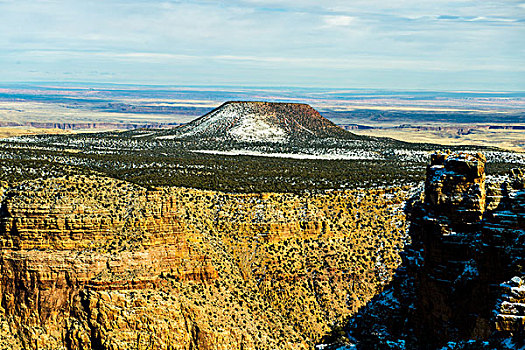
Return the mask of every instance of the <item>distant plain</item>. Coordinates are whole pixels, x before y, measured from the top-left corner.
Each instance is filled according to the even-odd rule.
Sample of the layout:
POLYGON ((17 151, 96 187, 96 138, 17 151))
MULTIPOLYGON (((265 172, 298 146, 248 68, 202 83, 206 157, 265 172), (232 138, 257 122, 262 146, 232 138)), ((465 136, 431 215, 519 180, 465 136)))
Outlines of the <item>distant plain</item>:
POLYGON ((0 86, 0 138, 26 134, 78 132, 126 129, 145 127, 161 128, 174 127, 188 122, 204 114, 228 100, 259 100, 279 102, 294 102, 310 104, 328 119, 350 131, 360 135, 387 137, 409 142, 434 143, 444 145, 465 145, 492 146, 521 152, 525 152, 525 92, 483 92, 461 91, 454 92, 424 91, 337 90, 290 88, 187 87, 69 84, 61 85, 43 84, 16 84, 0 86))
POLYGON ((465 146, 469 145, 482 146, 491 146, 519 152, 525 152, 525 125, 521 125, 524 129, 490 129, 482 125, 470 126, 452 123, 447 125, 445 130, 433 129, 423 129, 415 127, 409 128, 396 128, 392 127, 384 128, 362 129, 352 130, 355 134, 368 136, 383 137, 387 137, 407 142, 420 143, 433 143, 445 146, 465 146))

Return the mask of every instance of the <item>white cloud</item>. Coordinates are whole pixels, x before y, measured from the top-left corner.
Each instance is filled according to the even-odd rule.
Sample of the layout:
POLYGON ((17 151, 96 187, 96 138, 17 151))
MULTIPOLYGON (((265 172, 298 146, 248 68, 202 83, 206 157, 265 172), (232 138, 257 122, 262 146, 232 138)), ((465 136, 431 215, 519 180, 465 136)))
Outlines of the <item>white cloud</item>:
POLYGON ((301 57, 267 56, 223 55, 190 55, 172 54, 157 52, 102 52, 55 50, 34 50, 25 52, 18 52, 16 56, 23 59, 27 57, 34 57, 42 61, 48 61, 60 56, 62 60, 79 60, 102 59, 112 62, 156 63, 165 65, 190 63, 197 64, 209 64, 214 61, 220 64, 234 65, 240 67, 245 64, 257 64, 261 67, 268 68, 278 64, 281 68, 310 69, 316 69, 328 67, 343 70, 366 69, 389 70, 405 70, 416 69, 420 71, 454 71, 479 70, 508 71, 525 72, 525 66, 519 66, 516 61, 516 68, 513 67, 514 62, 491 62, 483 59, 473 60, 466 62, 442 61, 438 58, 431 60, 422 60, 407 57, 394 59, 390 57, 354 56, 350 58, 338 57, 323 57, 305 56, 301 57))
POLYGON ((464 20, 468 21, 473 22, 479 21, 496 22, 516 22, 516 20, 515 19, 507 18, 501 18, 487 17, 482 16, 473 18, 467 19, 464 20))
MULTIPOLYGON (((322 71, 342 78, 354 76, 355 70, 364 68, 381 72, 386 69, 403 71, 453 71, 479 69, 481 75, 492 71, 523 72, 523 25, 525 4, 512 1, 494 0, 485 2, 461 0, 392 0, 380 2, 365 0, 237 0, 225 1, 203 0, 173 1, 164 0, 46 1, 24 0, 0 0, 0 65, 6 71, 29 70, 45 61, 47 71, 74 71, 77 66, 86 71, 94 66, 106 71, 129 69, 131 79, 142 74, 145 78, 163 78, 183 66, 177 76, 198 79, 206 69, 221 76, 235 75, 235 80, 250 84, 264 74, 265 80, 280 79, 290 70, 298 71, 296 76, 313 76, 322 71), (65 59, 70 59, 66 69, 65 59)), ((380 84, 381 76, 379 72, 375 78, 380 84)))
POLYGON ((323 18, 324 22, 327 27, 333 27, 350 26, 355 20, 355 18, 350 16, 338 15, 325 15, 327 16, 323 16, 323 18))

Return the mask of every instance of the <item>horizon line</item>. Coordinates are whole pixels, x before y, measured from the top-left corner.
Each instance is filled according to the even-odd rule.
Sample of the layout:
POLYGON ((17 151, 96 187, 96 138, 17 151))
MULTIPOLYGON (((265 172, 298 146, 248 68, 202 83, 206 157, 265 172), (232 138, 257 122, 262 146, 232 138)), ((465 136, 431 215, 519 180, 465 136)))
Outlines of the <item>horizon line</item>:
MULTIPOLYGON (((117 82, 76 81, 49 81, 0 81, 0 86, 5 84, 10 85, 24 84, 31 85, 49 84, 66 85, 73 85, 77 84, 81 85, 94 86, 98 85, 117 86, 169 88, 225 88, 248 89, 297 89, 320 90, 335 90, 372 91, 405 92, 434 92, 457 93, 525 93, 525 90, 515 90, 511 89, 505 90, 492 90, 488 89, 484 90, 470 89, 424 89, 400 89, 376 87, 341 87, 319 86, 285 85, 256 85, 234 84, 162 84, 149 83, 117 82)), ((50 88, 51 86, 41 86, 50 88)))

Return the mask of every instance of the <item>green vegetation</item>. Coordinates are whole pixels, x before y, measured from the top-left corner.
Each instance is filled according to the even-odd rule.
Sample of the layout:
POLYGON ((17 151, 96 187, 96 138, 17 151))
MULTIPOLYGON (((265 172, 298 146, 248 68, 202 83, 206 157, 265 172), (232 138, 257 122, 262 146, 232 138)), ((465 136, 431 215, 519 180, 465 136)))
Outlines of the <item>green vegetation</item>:
MULTIPOLYGON (((165 136, 167 131, 139 130, 121 133, 116 132, 92 134, 29 136, 0 141, 0 179, 12 182, 28 179, 53 177, 71 174, 83 174, 100 173, 149 187, 156 186, 175 186, 231 192, 288 192, 321 191, 333 189, 369 188, 413 184, 422 181, 429 152, 441 147, 427 144, 410 144, 381 138, 339 139, 333 138, 283 144, 261 143, 240 143, 209 138, 189 139, 159 139, 158 135, 165 136), (261 154, 281 154, 308 155, 313 158, 317 155, 328 155, 336 159, 297 159, 282 157, 212 154, 198 151, 216 152, 246 149, 261 154)), ((489 161, 487 167, 488 174, 502 174, 525 163, 525 154, 470 147, 469 151, 484 151, 489 161)))

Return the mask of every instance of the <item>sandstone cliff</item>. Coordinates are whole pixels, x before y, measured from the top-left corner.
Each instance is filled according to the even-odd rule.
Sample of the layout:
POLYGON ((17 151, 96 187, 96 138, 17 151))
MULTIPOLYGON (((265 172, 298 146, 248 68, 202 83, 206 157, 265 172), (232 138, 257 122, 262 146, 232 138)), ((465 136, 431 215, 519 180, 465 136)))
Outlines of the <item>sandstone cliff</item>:
POLYGON ((407 192, 398 189, 365 191, 334 191, 323 195, 261 194, 233 194, 177 188, 145 188, 125 182, 98 176, 72 176, 29 181, 13 184, 2 183, 0 193, 0 349, 295 349, 308 348, 342 326, 345 320, 383 288, 399 263, 405 235, 402 205, 407 192))
POLYGON ((392 284, 383 294, 378 296, 350 322, 350 333, 364 348, 374 343, 378 348, 393 349, 403 349, 407 347, 435 349, 447 345, 454 349, 507 348, 519 348, 524 345, 525 310, 523 306, 523 281, 525 253, 525 178, 522 170, 515 170, 507 177, 492 178, 487 180, 484 171, 485 159, 483 155, 437 153, 432 156, 428 167, 424 193, 419 197, 414 197, 407 207, 412 243, 405 253, 402 266, 392 284), (378 333, 372 336, 371 328, 378 333))

